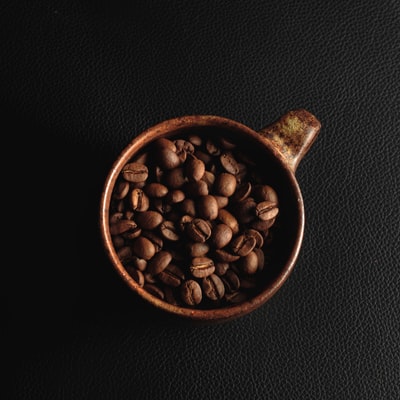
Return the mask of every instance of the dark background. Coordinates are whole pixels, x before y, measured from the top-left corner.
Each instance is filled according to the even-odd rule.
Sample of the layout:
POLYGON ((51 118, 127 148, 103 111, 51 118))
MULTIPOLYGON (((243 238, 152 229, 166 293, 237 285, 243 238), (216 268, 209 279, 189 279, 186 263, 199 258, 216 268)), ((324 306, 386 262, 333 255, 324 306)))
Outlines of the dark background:
POLYGON ((3 1, 0 7, 2 143, 3 187, 3 273, 1 296, 3 315, 3 382, 0 393, 3 400, 40 399, 304 399, 400 399, 400 381, 399 162, 400 88, 400 3, 395 1, 174 1, 20 1, 3 1), (322 132, 296 171, 306 208, 306 226, 302 250, 294 271, 283 287, 264 307, 241 319, 213 326, 195 326, 169 319, 142 303, 122 284, 103 253, 97 224, 101 189, 111 163, 128 142, 141 131, 166 119, 187 114, 214 114, 231 118, 258 130, 294 108, 307 108, 322 122, 322 132))

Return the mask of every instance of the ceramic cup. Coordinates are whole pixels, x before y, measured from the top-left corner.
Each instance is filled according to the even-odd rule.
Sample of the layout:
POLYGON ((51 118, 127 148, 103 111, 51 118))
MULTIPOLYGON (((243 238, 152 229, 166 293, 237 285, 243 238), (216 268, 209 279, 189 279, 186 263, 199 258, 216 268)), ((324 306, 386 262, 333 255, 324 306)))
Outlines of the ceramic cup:
POLYGON ((100 202, 100 228, 101 238, 107 255, 113 267, 125 283, 133 292, 158 309, 172 315, 195 321, 212 322, 226 321, 248 314, 266 303, 282 286, 294 269, 302 244, 305 225, 305 214, 302 194, 295 173, 300 161, 308 151, 320 132, 321 124, 313 114, 303 109, 295 109, 287 113, 270 125, 259 130, 255 130, 239 122, 224 117, 211 115, 189 115, 166 120, 151 127, 136 136, 122 151, 113 164, 106 179, 100 202), (274 239, 274 258, 269 261, 268 272, 259 284, 259 289, 252 297, 241 303, 228 306, 209 309, 198 309, 193 307, 172 305, 149 293, 132 278, 121 262, 114 247, 109 227, 110 207, 114 187, 123 167, 138 153, 158 138, 169 138, 180 137, 193 132, 199 135, 213 132, 217 135, 222 133, 243 147, 244 151, 257 163, 257 167, 268 174, 271 186, 277 191, 279 199, 279 224, 274 239))

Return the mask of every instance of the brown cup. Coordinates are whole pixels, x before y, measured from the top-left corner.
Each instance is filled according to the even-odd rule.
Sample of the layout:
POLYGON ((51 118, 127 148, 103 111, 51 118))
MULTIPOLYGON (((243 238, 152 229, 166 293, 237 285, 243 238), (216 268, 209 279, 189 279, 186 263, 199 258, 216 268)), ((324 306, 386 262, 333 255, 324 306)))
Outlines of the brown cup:
POLYGON ((209 115, 190 115, 167 120, 147 129, 132 140, 120 154, 112 166, 106 179, 101 198, 100 209, 100 233, 106 253, 112 265, 123 280, 133 292, 158 309, 185 319, 202 322, 220 322, 234 319, 250 313, 268 301, 282 286, 294 269, 302 243, 305 223, 304 205, 302 195, 295 173, 300 161, 308 151, 319 133, 321 125, 315 116, 303 109, 297 109, 288 112, 275 122, 259 131, 254 130, 238 122, 224 117, 209 115), (267 278, 260 285, 260 290, 251 298, 239 304, 215 309, 200 309, 172 305, 158 298, 142 287, 131 277, 118 257, 112 241, 109 226, 109 211, 113 190, 122 169, 128 161, 157 138, 164 137, 184 136, 188 131, 201 135, 207 131, 222 132, 241 144, 257 163, 261 169, 267 169, 272 180, 271 186, 277 191, 280 203, 279 230, 274 239, 275 255, 267 278))

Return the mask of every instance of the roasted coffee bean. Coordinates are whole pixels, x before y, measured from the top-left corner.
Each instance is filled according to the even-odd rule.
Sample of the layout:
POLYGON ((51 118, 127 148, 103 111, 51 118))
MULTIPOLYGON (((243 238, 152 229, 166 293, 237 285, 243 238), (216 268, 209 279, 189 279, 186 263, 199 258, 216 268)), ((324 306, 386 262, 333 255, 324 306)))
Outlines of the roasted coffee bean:
POLYGON ((126 240, 132 240, 137 238, 141 235, 142 229, 138 227, 137 227, 122 233, 122 237, 126 240))
POLYGON ((232 293, 225 293, 225 297, 226 301, 230 304, 240 304, 247 300, 248 296, 246 292, 240 290, 232 293))
POLYGON ((248 197, 245 199, 235 204, 235 215, 239 222, 239 223, 244 224, 248 224, 253 221, 256 217, 256 203, 252 197, 248 197))
POLYGON ((161 235, 166 239, 172 241, 178 241, 180 238, 178 231, 175 225, 172 221, 166 220, 161 223, 160 228, 161 235))
POLYGON ((131 191, 130 196, 130 205, 132 208, 132 210, 140 212, 147 211, 149 207, 149 199, 148 197, 142 189, 136 188, 131 191))
POLYGON ((258 218, 264 221, 266 221, 274 219, 277 215, 279 211, 279 210, 275 202, 271 201, 264 201, 262 202, 257 204, 255 210, 256 214, 258 218))
POLYGON ((256 273, 258 269, 259 265, 259 259, 255 251, 252 251, 240 259, 240 265, 241 269, 245 274, 252 275, 256 273))
POLYGON ((232 213, 227 210, 223 208, 224 209, 219 209, 217 219, 231 228, 233 234, 236 235, 239 231, 239 224, 237 219, 236 218, 232 213))
POLYGON ((147 265, 147 261, 143 259, 136 256, 133 256, 131 262, 134 267, 142 272, 146 270, 147 265))
MULTIPOLYGON (((193 218, 191 215, 184 215, 179 219, 178 224, 179 229, 181 232, 185 232, 187 228, 187 225, 192 222, 193 218)), ((190 237, 190 234, 189 235, 190 237)))
POLYGON ((124 213, 122 212, 116 212, 112 214, 111 213, 109 220, 110 225, 112 225, 123 219, 124 219, 124 213))
POLYGON ((185 177, 183 168, 182 167, 178 167, 171 170, 165 171, 163 175, 162 179, 165 185, 170 189, 178 189, 183 187, 183 185, 187 182, 187 178, 185 177))
POLYGON ((184 282, 181 286, 181 291, 180 289, 182 299, 186 304, 190 306, 194 306, 200 304, 202 300, 202 289, 199 283, 193 279, 189 279, 184 282))
POLYGON ((175 204, 183 202, 185 199, 185 194, 182 190, 176 189, 169 191, 166 196, 166 202, 170 204, 175 204))
POLYGON ((155 211, 157 211, 164 216, 172 211, 172 205, 167 202, 166 201, 164 198, 153 198, 152 201, 152 209, 153 207, 155 211))
MULTIPOLYGON (((191 133, 190 132, 187 136, 187 140, 194 146, 201 146, 203 141, 202 140, 201 136, 191 133)), ((194 148, 193 146, 193 150, 194 152, 194 148)))
POLYGON ((157 162, 160 167, 165 170, 171 170, 181 165, 181 161, 177 153, 168 148, 160 148, 157 153, 157 162))
POLYGON ((269 230, 273 225, 275 221, 275 219, 265 220, 256 219, 250 223, 250 227, 258 231, 265 236, 266 235, 268 234, 269 230))
POLYGON ((156 252, 154 244, 148 239, 147 238, 143 236, 138 236, 133 242, 132 250, 136 256, 145 260, 149 260, 150 259, 154 256, 156 252))
POLYGON ((188 254, 192 257, 199 257, 204 256, 209 252, 210 248, 209 244, 205 242, 190 242, 187 244, 187 248, 188 254))
POLYGON ((265 263, 265 258, 264 251, 261 249, 257 247, 253 249, 253 251, 257 256, 258 262, 257 269, 258 271, 262 271, 264 269, 265 263))
POLYGON ((157 275, 158 279, 168 286, 177 287, 181 285, 185 278, 185 275, 183 271, 177 265, 170 263, 164 270, 157 275))
POLYGON ((240 279, 238 275, 232 270, 228 269, 225 274, 221 277, 221 279, 224 284, 226 293, 232 293, 236 291, 240 288, 240 279))
POLYGON ((122 219, 110 225, 110 231, 111 235, 118 235, 123 234, 129 231, 133 231, 137 229, 137 224, 135 221, 126 219, 122 219))
POLYGON ((164 290, 164 300, 168 303, 175 306, 179 306, 181 305, 175 293, 175 292, 174 288, 169 286, 165 286, 163 292, 164 290))
POLYGON ((160 198, 164 197, 168 194, 168 190, 167 186, 157 182, 147 183, 143 188, 144 193, 145 192, 147 196, 152 197, 160 198))
POLYGON ((122 175, 125 180, 129 182, 141 182, 145 181, 148 177, 148 167, 145 165, 141 163, 136 162, 132 162, 125 165, 122 170, 122 175))
POLYGON ((153 231, 149 231, 143 230, 142 233, 142 235, 151 241, 155 248, 155 252, 159 252, 164 246, 163 239, 153 231))
POLYGON ((173 152, 177 152, 177 148, 174 142, 171 140, 167 138, 162 138, 164 137, 160 138, 159 138, 154 141, 154 147, 157 149, 167 149, 173 152))
POLYGON ((253 195, 257 202, 268 201, 275 202, 278 206, 278 196, 276 192, 271 186, 259 184, 254 186, 253 191, 253 195))
POLYGON ((219 223, 221 224, 216 224, 212 230, 210 240, 212 244, 215 248, 220 249, 226 246, 231 241, 233 234, 232 229, 227 225, 223 223, 219 223))
POLYGON ((137 214, 135 218, 138 225, 143 229, 147 230, 151 230, 155 228, 160 225, 163 220, 163 215, 156 211, 148 210, 150 211, 145 211, 137 214))
POLYGON ((250 236, 243 234, 241 234, 233 239, 230 245, 231 248, 234 254, 236 254, 242 257, 247 256, 254 248, 256 244, 256 240, 254 236, 250 236))
POLYGON ((139 286, 143 287, 145 283, 145 280, 144 275, 142 272, 135 268, 130 266, 127 266, 126 269, 129 274, 136 282, 139 286))
POLYGON ((214 196, 217 202, 218 206, 219 209, 223 209, 227 206, 229 202, 229 198, 225 196, 215 195, 214 196))
POLYGON ((215 269, 215 266, 213 260, 207 257, 194 257, 191 262, 190 267, 190 271, 193 276, 194 277, 199 278, 203 278, 210 275, 214 273, 215 269))
POLYGON ((216 249, 214 252, 215 256, 218 261, 223 262, 231 263, 237 261, 240 257, 240 255, 231 253, 225 249, 216 249))
POLYGON ((114 191, 113 193, 113 197, 118 200, 120 200, 126 197, 129 192, 130 188, 130 185, 128 181, 120 181, 116 186, 114 191))
POLYGON ((222 276, 223 275, 227 272, 230 267, 230 264, 227 262, 216 262, 215 265, 215 272, 218 276, 222 276))
POLYGON ((235 193, 232 196, 232 200, 236 202, 239 202, 244 200, 248 197, 249 197, 252 191, 252 186, 250 182, 245 182, 237 186, 235 193))
POLYGON ((227 172, 231 174, 236 175, 239 173, 239 167, 237 162, 232 153, 228 151, 229 152, 224 152, 220 155, 219 159, 222 166, 225 170, 227 172))
POLYGON ((174 142, 176 146, 176 151, 179 155, 179 153, 192 154, 194 153, 195 149, 194 145, 188 140, 180 139, 178 139, 174 141, 174 142))
POLYGON ((193 241, 198 242, 204 242, 211 237, 211 228, 209 224, 203 219, 199 218, 195 218, 185 225, 185 231, 186 233, 193 241))
POLYGON ((220 277, 219 277, 215 274, 211 274, 211 275, 203 278, 202 281, 202 288, 205 295, 210 299, 215 301, 216 300, 220 300, 224 297, 225 293, 225 287, 220 277))
POLYGON ((198 180, 200 181, 189 182, 185 184, 185 190, 188 195, 188 196, 196 198, 197 197, 204 196, 209 194, 209 191, 208 186, 206 182, 202 180, 198 180))
POLYGON ((261 248, 264 244, 264 239, 263 235, 259 231, 255 229, 249 228, 244 231, 244 234, 247 236, 252 236, 254 237, 256 241, 256 245, 254 245, 258 248, 261 248))
POLYGON ((215 180, 214 187, 216 194, 222 196, 229 197, 233 195, 236 189, 237 185, 237 181, 235 175, 234 175, 230 173, 224 172, 218 175, 217 175, 215 180))
POLYGON ((189 198, 185 198, 181 204, 181 210, 182 214, 187 215, 189 215, 193 217, 196 215, 196 209, 195 202, 193 199, 189 198))
POLYGON ((205 165, 203 161, 195 157, 194 155, 190 154, 187 158, 184 169, 185 175, 189 181, 199 181, 203 176, 205 172, 205 165))
POLYGON ((115 248, 118 249, 124 246, 125 244, 125 239, 123 237, 119 235, 116 235, 112 237, 112 241, 115 248))
POLYGON ((123 264, 129 262, 132 258, 133 255, 132 250, 130 246, 125 246, 118 249, 117 254, 118 257, 123 264))
POLYGON ((204 196, 200 196, 196 201, 196 208, 198 216, 203 219, 208 220, 213 220, 217 218, 219 210, 218 204, 214 196, 210 195, 206 195, 204 196))
POLYGON ((143 287, 145 290, 154 296, 162 300, 165 298, 163 290, 153 283, 145 283, 143 287))
POLYGON ((214 173, 211 172, 206 170, 203 175, 201 179, 202 180, 207 184, 208 189, 209 193, 213 188, 213 186, 215 182, 215 177, 214 173))
POLYGON ((148 261, 147 266, 147 272, 151 274, 152 275, 156 275, 163 271, 169 264, 172 260, 172 256, 170 252, 163 250, 162 250, 157 253, 148 261))

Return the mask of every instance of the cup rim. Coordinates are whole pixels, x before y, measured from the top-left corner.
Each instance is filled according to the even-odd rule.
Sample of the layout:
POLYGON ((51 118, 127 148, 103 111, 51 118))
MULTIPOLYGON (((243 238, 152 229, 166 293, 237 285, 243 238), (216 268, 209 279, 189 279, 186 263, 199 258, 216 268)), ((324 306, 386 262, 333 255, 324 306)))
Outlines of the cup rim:
POLYGON ((305 217, 303 197, 298 183, 293 172, 285 161, 272 145, 256 131, 245 125, 229 118, 215 115, 200 114, 198 115, 189 115, 168 119, 158 123, 144 130, 131 140, 119 154, 113 163, 106 177, 101 196, 99 214, 99 225, 102 243, 107 256, 115 270, 131 290, 153 306, 170 314, 192 320, 207 321, 221 321, 234 319, 245 315, 258 308, 272 298, 285 282, 294 269, 301 247, 304 233, 305 217), (109 229, 109 210, 113 189, 120 172, 125 164, 144 147, 158 138, 174 135, 180 130, 185 130, 189 128, 206 126, 215 127, 240 132, 241 136, 250 135, 252 139, 267 149, 278 163, 286 175, 297 198, 297 213, 299 217, 295 240, 287 261, 275 279, 254 296, 241 303, 212 309, 200 309, 173 305, 154 296, 136 282, 129 274, 119 259, 113 245, 109 229))

